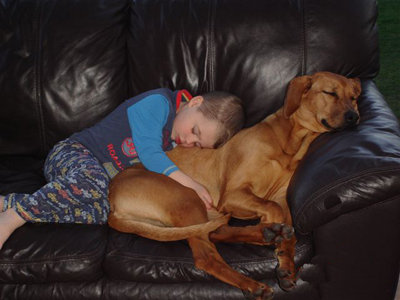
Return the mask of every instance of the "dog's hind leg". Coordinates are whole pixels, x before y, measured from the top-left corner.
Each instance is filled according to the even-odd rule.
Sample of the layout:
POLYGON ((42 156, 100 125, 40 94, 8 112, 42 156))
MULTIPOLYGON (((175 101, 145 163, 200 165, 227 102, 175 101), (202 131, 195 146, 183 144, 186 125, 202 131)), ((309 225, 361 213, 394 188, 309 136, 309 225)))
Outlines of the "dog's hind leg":
POLYGON ((217 251, 215 246, 209 239, 207 235, 204 235, 188 239, 188 241, 192 251, 195 264, 196 267, 212 275, 222 281, 241 289, 246 299, 268 300, 273 298, 274 293, 272 288, 265 284, 256 281, 232 269, 222 258, 217 251))
POLYGON ((281 225, 285 222, 284 212, 282 208, 278 203, 260 198, 255 195, 248 189, 240 189, 224 194, 221 202, 221 206, 218 209, 224 213, 230 214, 234 217, 240 219, 261 219, 261 223, 255 226, 241 227, 236 227, 222 226, 210 234, 210 238, 214 241, 229 242, 243 242, 256 244, 269 245, 278 243, 286 239, 290 239, 293 235, 293 228, 289 225, 281 225))
POLYGON ((276 275, 279 280, 279 284, 281 288, 287 291, 293 289, 296 285, 297 278, 296 269, 294 262, 294 252, 296 240, 292 227, 290 226, 275 223, 273 224, 268 224, 260 223, 256 225, 243 227, 231 227, 227 225, 223 225, 216 230, 210 233, 209 237, 212 242, 244 242, 253 244, 268 245, 276 245, 275 253, 278 263, 276 270, 276 275))
POLYGON ((286 290, 290 290, 295 286, 296 278, 296 271, 294 261, 294 252, 296 240, 289 211, 286 205, 283 207, 277 203, 285 203, 285 192, 275 199, 279 202, 262 199, 256 196, 248 189, 243 189, 224 194, 221 209, 224 213, 231 213, 233 217, 245 219, 260 218, 261 222, 257 225, 244 227, 231 227, 224 225, 209 234, 210 238, 212 242, 245 242, 255 244, 269 245, 274 244, 278 247, 275 252, 278 260, 278 266, 276 272, 281 287, 286 290), (230 200, 225 202, 226 199, 230 200))

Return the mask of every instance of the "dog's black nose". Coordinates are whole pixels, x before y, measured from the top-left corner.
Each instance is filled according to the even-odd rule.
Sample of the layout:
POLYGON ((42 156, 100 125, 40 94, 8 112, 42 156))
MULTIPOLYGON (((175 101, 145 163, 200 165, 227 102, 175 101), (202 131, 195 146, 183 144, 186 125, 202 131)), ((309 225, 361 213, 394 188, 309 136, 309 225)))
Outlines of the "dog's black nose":
POLYGON ((359 115, 356 111, 352 110, 350 110, 345 113, 345 120, 348 125, 353 125, 357 124, 357 123, 359 119, 359 115))

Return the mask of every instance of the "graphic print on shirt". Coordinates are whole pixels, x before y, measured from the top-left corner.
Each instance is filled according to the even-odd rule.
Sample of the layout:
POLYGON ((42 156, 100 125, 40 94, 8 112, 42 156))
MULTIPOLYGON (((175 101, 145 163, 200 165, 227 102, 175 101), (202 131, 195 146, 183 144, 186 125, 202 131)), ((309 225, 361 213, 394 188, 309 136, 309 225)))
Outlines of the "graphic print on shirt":
POLYGON ((117 155, 117 153, 115 149, 113 144, 108 144, 107 147, 108 152, 112 159, 118 167, 120 170, 124 170, 124 166, 117 155))
POLYGON ((107 173, 111 179, 116 176, 119 172, 114 166, 112 162, 106 162, 102 164, 107 173))
POLYGON ((121 147, 124 154, 128 157, 138 157, 137 152, 134 145, 132 137, 128 138, 126 138, 123 142, 121 147))

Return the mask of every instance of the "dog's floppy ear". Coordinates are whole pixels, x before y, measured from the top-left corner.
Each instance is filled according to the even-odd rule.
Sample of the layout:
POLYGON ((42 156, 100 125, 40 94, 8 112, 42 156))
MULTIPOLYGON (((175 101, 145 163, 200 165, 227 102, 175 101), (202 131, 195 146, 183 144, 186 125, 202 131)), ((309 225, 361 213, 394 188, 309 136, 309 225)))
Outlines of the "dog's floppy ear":
POLYGON ((300 76, 302 77, 297 77, 291 80, 287 88, 285 100, 283 112, 284 112, 284 117, 288 119, 299 107, 300 103, 303 93, 307 92, 311 87, 312 83, 311 76, 300 76))
POLYGON ((361 83, 359 78, 354 78, 352 79, 355 92, 357 94, 357 98, 361 93, 361 83))

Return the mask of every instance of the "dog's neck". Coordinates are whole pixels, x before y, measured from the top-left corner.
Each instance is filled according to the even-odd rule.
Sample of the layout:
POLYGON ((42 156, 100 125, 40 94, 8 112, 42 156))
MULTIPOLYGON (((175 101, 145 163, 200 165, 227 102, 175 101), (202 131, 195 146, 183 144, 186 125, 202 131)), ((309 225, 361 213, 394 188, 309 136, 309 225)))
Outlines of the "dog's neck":
POLYGON ((303 146, 305 140, 310 133, 310 131, 302 126, 296 123, 291 127, 291 131, 289 133, 289 138, 287 139, 287 143, 284 148, 284 150, 285 154, 289 155, 293 155, 293 156, 297 154, 303 146))
POLYGON ((306 127, 305 127, 299 112, 296 111, 287 121, 292 126, 288 126, 289 130, 287 133, 288 137, 287 142, 283 150, 287 155, 291 155, 293 157, 290 165, 290 169, 295 169, 300 160, 304 157, 310 145, 321 133, 313 131, 306 127))

